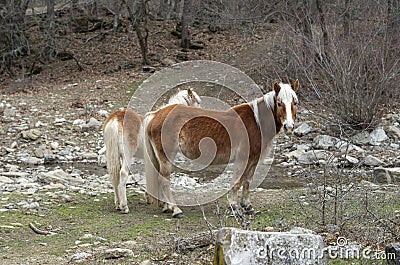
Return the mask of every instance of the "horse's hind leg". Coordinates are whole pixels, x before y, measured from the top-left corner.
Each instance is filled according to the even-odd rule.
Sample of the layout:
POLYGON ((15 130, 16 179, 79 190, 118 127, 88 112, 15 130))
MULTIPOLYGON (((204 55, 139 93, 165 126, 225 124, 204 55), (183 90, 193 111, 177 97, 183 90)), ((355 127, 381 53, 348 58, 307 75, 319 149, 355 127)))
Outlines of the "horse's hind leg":
POLYGON ((171 191, 170 186, 170 174, 172 170, 172 165, 168 162, 160 162, 160 172, 161 176, 158 177, 162 178, 160 180, 160 185, 162 194, 162 198, 159 199, 161 199, 165 202, 163 208, 163 212, 171 212, 172 210, 172 216, 175 218, 183 218, 184 216, 182 211, 176 204, 171 191))
POLYGON ((129 173, 129 167, 127 162, 126 159, 121 159, 123 160, 120 172, 120 179, 117 188, 117 192, 119 196, 119 206, 118 206, 122 213, 127 213, 129 212, 129 208, 127 204, 126 188, 126 184, 128 179, 129 173))
POLYGON ((110 174, 110 178, 114 191, 114 200, 115 208, 116 210, 120 210, 120 203, 119 188, 120 178, 120 171, 114 172, 111 171, 110 174))

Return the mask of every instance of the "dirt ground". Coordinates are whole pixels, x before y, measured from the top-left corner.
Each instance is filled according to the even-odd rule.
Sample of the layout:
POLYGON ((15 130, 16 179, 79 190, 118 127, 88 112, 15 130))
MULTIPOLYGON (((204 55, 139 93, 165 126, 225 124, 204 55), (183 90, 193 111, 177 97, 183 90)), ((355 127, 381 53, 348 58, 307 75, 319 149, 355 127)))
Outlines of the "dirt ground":
MULTIPOLYGON (((302 226, 314 228, 305 204, 298 203, 302 196, 308 196, 305 190, 308 179, 281 177, 283 169, 275 168, 271 171, 274 181, 264 182, 264 189, 252 193, 253 204, 259 213, 256 217, 234 216, 226 205, 226 197, 202 207, 183 207, 186 217, 181 220, 171 219, 170 214, 162 214, 161 210, 146 205, 142 194, 132 185, 128 187, 129 214, 123 215, 113 209, 113 193, 80 194, 76 191, 67 189, 49 192, 43 191, 33 194, 6 192, 0 195, 2 205, 17 205, 22 201, 38 201, 42 207, 33 209, 14 209, 0 213, 0 264, 139 264, 146 260, 151 260, 152 264, 212 264, 213 244, 181 252, 175 248, 177 239, 190 237, 197 233, 225 226, 245 227, 263 231, 273 227, 274 231, 283 231, 294 226, 302 226), (108 249, 123 248, 132 250, 133 255, 120 258, 111 258, 105 255, 108 249), (55 235, 39 235, 29 228, 29 222, 46 231, 53 231, 55 235), (88 257, 79 259, 85 252, 88 257)), ((97 112, 102 109, 110 113, 119 108, 125 107, 137 86, 152 74, 143 71, 140 62, 140 55, 135 37, 126 33, 106 34, 103 39, 95 33, 72 34, 59 38, 63 48, 73 51, 74 55, 84 67, 84 71, 79 71, 74 61, 57 61, 45 66, 39 75, 12 80, 5 76, 1 77, 0 102, 16 107, 21 115, 11 122, 5 119, 0 120, 1 145, 8 148, 15 140, 21 152, 31 153, 42 145, 55 140, 62 144, 72 142, 88 152, 97 152, 102 146, 102 131, 86 134, 72 130, 69 124, 76 119, 88 120, 92 117, 101 122, 106 118, 97 112), (27 117, 32 128, 38 122, 51 125, 57 117, 67 119, 68 126, 48 126, 43 141, 27 142, 20 139, 19 133, 9 132, 27 117)), ((265 45, 276 35, 274 23, 256 28, 254 36, 244 38, 240 31, 209 33, 203 28, 193 28, 193 37, 206 43, 203 50, 182 51, 178 46, 179 41, 169 34, 174 24, 157 21, 153 23, 149 42, 151 63, 158 71, 173 61, 203 59, 213 60, 230 64, 250 74, 256 65, 256 56, 265 55, 265 45)), ((95 163, 82 166, 87 168, 86 174, 105 175, 105 169, 95 163)), ((272 75, 258 78, 267 86, 274 79, 272 75)), ((387 210, 391 212, 400 210, 395 202, 387 210)), ((4 168, 14 161, 0 161, 0 166, 4 168)), ((398 193, 394 192, 387 198, 398 198, 398 193)), ((317 216, 320 209, 314 209, 317 216)))

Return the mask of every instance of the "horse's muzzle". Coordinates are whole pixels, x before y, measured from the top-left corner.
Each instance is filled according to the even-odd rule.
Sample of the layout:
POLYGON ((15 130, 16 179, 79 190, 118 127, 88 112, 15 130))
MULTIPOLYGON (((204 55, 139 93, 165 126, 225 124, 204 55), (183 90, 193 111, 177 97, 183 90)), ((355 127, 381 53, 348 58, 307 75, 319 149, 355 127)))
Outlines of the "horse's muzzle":
POLYGON ((290 135, 293 133, 293 126, 284 125, 283 128, 284 126, 284 130, 285 134, 290 135))

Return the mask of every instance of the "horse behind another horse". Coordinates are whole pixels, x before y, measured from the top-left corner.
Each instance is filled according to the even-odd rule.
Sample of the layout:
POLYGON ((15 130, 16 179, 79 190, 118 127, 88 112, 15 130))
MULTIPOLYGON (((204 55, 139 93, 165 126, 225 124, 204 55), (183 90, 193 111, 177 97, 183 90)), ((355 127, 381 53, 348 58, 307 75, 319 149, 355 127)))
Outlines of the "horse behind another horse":
MULTIPOLYGON (((115 204, 116 209, 124 213, 128 213, 129 209, 126 196, 126 185, 129 173, 129 166, 131 165, 133 157, 143 159, 143 131, 142 124, 144 117, 131 110, 119 110, 112 113, 103 124, 104 140, 106 147, 106 153, 107 167, 114 190, 115 204)), ((167 105, 181 104, 189 106, 200 107, 201 100, 197 93, 190 88, 183 90, 178 89, 178 93, 170 98, 167 105)))

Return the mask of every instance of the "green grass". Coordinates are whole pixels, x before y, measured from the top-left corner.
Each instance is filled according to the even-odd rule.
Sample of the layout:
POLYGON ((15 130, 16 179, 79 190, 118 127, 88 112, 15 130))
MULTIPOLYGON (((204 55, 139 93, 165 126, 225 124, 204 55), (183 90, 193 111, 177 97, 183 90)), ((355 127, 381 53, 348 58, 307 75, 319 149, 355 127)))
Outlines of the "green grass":
MULTIPOLYGON (((8 226, 19 222, 22 226, 14 225, 14 228, 0 228, 0 265, 3 257, 24 257, 49 255, 66 259, 78 251, 76 241, 83 241, 79 244, 89 243, 93 244, 90 251, 95 251, 99 246, 106 247, 119 247, 123 242, 130 241, 138 242, 133 248, 136 257, 118 260, 118 264, 140 262, 146 259, 163 259, 165 254, 174 252, 173 245, 176 238, 190 236, 197 233, 209 230, 202 213, 200 207, 181 207, 185 214, 185 218, 181 220, 172 219, 170 214, 163 214, 160 209, 144 204, 143 196, 128 189, 128 197, 130 213, 122 214, 114 209, 113 194, 102 194, 94 197, 86 194, 67 193, 74 200, 67 202, 60 197, 52 199, 45 199, 49 196, 40 193, 30 196, 14 194, 4 195, 0 197, 2 204, 16 205, 22 201, 29 201, 35 198, 41 198, 38 203, 42 206, 38 209, 25 210, 21 209, 8 211, 0 214, 0 226, 8 226), (45 236, 34 233, 27 225, 32 222, 38 228, 44 230, 52 230, 58 234, 51 236, 45 236), (84 234, 92 234, 93 238, 81 239, 84 234), (99 237, 106 239, 98 244, 99 237)), ((275 227, 275 231, 287 231, 295 226, 299 226, 317 231, 323 228, 319 224, 320 213, 316 210, 316 205, 300 205, 297 200, 290 199, 299 197, 304 192, 290 191, 291 198, 265 198, 266 194, 254 199, 253 206, 261 213, 253 219, 246 217, 246 221, 250 221, 252 229, 262 231, 269 226, 275 227)), ((220 218, 216 214, 217 208, 215 202, 203 206, 207 221, 212 225, 212 229, 220 228, 220 220, 224 226, 240 227, 240 225, 230 213, 226 206, 226 200, 222 197, 219 202, 220 218)), ((384 216, 399 209, 399 204, 384 203, 390 199, 383 199, 380 194, 373 202, 380 207, 370 207, 377 215, 384 216)), ((328 259, 328 264, 336 265, 345 264, 384 264, 380 260, 354 259, 356 260, 328 259)), ((201 257, 207 260, 212 260, 212 251, 198 250, 179 257, 194 261, 201 257)), ((351 229, 355 225, 365 224, 368 220, 354 218, 349 221, 347 228, 351 229)), ((354 197, 353 205, 357 205, 358 197, 354 197)))

